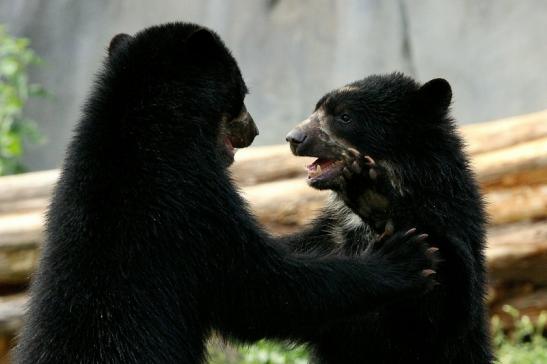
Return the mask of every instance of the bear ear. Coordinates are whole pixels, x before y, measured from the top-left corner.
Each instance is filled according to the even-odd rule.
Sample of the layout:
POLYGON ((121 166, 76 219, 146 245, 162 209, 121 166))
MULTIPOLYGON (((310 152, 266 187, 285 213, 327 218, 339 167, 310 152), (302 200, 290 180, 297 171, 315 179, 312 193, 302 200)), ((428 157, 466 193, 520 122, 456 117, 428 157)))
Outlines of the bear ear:
POLYGON ((116 35, 111 39, 108 49, 108 53, 111 57, 113 54, 126 47, 129 42, 132 38, 129 34, 121 33, 116 35))
POLYGON ((200 28, 191 34, 186 40, 187 47, 193 51, 207 54, 218 46, 218 42, 215 36, 212 32, 205 28, 200 28))
POLYGON ((429 81, 420 87, 419 92, 421 102, 422 101, 423 105, 430 109, 443 112, 447 110, 450 105, 452 98, 452 92, 450 84, 444 79, 440 78, 436 78, 429 81))

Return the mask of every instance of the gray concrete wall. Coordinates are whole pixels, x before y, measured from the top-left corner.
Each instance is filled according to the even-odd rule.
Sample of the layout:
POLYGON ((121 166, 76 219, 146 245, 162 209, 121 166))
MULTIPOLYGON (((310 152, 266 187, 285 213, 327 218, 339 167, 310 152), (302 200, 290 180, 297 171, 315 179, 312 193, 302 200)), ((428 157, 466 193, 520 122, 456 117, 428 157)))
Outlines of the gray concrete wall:
POLYGON ((27 162, 32 169, 43 169, 58 166, 85 98, 111 37, 119 32, 133 33, 146 26, 166 21, 181 20, 201 23, 214 29, 222 36, 238 60, 251 91, 246 103, 262 129, 256 145, 282 143, 287 130, 310 112, 317 99, 326 91, 371 73, 404 71, 424 81, 434 77, 446 77, 454 87, 454 114, 461 123, 483 121, 547 108, 547 0, 347 0, 343 1, 325 0, 156 0, 81 0, 0 0, 0 23, 6 23, 10 32, 31 38, 34 49, 46 60, 46 65, 33 71, 32 80, 43 83, 55 96, 54 101, 35 101, 29 107, 29 114, 37 120, 48 140, 47 144, 29 151, 27 162))

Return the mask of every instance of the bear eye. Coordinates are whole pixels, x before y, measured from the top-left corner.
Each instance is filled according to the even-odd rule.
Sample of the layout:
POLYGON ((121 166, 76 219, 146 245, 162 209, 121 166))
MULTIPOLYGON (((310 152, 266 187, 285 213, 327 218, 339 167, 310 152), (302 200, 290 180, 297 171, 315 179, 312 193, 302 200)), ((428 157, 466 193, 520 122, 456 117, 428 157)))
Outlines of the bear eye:
POLYGON ((342 114, 339 119, 340 119, 340 120, 343 124, 347 124, 351 122, 351 117, 347 114, 342 114))

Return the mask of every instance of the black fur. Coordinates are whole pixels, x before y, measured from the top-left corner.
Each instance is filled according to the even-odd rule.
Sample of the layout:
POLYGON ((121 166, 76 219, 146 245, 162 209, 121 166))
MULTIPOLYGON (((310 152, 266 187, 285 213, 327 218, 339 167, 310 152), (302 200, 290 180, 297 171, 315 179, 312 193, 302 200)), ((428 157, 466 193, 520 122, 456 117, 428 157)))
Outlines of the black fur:
POLYGON ((388 220, 398 231, 414 227, 429 234, 429 240, 440 249, 442 260, 435 277, 440 284, 425 295, 386 305, 358 319, 327 325, 309 340, 319 363, 381 363, 459 364, 492 363, 484 298, 485 292, 485 271, 483 251, 485 244, 485 217, 482 201, 459 136, 448 110, 452 95, 449 83, 438 78, 421 86, 409 77, 395 73, 388 75, 375 75, 326 94, 317 104, 315 112, 309 120, 292 131, 287 137, 295 154, 343 160, 350 148, 354 148, 363 156, 371 156, 375 163, 375 175, 369 174, 371 168, 359 167, 360 173, 344 176, 340 167, 330 179, 309 179, 313 187, 335 189, 332 202, 307 232, 286 238, 286 243, 301 252, 318 251, 343 255, 358 254, 385 229, 388 220))
POLYGON ((327 321, 346 318, 371 308, 403 292, 423 289, 428 281, 420 276, 420 271, 430 265, 415 236, 396 236, 399 241, 415 245, 414 249, 390 250, 395 241, 354 258, 293 255, 260 229, 231 182, 222 141, 225 117, 233 117, 242 111, 246 88, 236 63, 217 35, 194 24, 174 23, 149 28, 135 35, 115 38, 71 143, 48 214, 46 241, 39 269, 33 280, 28 315, 14 355, 16 364, 50 363, 202 363, 205 357, 204 343, 213 329, 225 337, 248 342, 266 337, 298 340, 309 335, 327 321), (394 269, 385 272, 386 264, 394 269))

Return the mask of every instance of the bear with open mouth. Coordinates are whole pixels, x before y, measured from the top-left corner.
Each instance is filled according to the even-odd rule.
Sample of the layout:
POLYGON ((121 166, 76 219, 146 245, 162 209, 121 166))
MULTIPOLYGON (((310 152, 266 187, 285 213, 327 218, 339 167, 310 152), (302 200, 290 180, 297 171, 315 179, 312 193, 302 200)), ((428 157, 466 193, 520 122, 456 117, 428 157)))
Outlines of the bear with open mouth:
POLYGON ((120 34, 112 39, 107 57, 90 94, 71 143, 49 209, 41 262, 31 284, 28 311, 14 356, 17 364, 132 363, 203 363, 206 359, 206 341, 214 331, 225 338, 248 343, 267 337, 299 341, 318 329, 326 321, 348 318, 406 292, 422 291, 432 280, 420 274, 434 263, 426 256, 424 239, 412 233, 391 238, 385 245, 355 257, 337 256, 326 258, 292 253, 260 227, 232 182, 228 168, 233 161, 234 148, 250 146, 258 131, 243 102, 248 91, 235 59, 216 33, 192 23, 169 23, 148 28, 133 35, 120 34), (392 271, 380 277, 374 276, 377 267, 389 265, 392 271), (404 281, 403 286, 391 287, 392 280, 404 281), (390 249, 399 242, 406 243, 406 248, 390 249))
MULTIPOLYGON (((434 79, 422 85, 399 73, 383 75, 373 75, 328 93, 319 100, 311 116, 289 133, 287 139, 294 155, 317 158, 308 168, 308 184, 313 188, 333 190, 329 204, 306 232, 285 238, 285 243, 295 252, 353 256, 367 250, 397 230, 415 228, 429 234, 429 239, 435 246, 428 252, 441 254, 441 262, 435 274, 437 285, 426 293, 387 304, 363 316, 342 322, 328 323, 310 339, 317 363, 462 364, 489 363, 493 361, 490 345, 485 304, 485 213, 477 185, 449 110, 452 94, 450 84, 445 79, 434 79)), ((391 270, 387 265, 376 272, 379 277, 391 270)))

